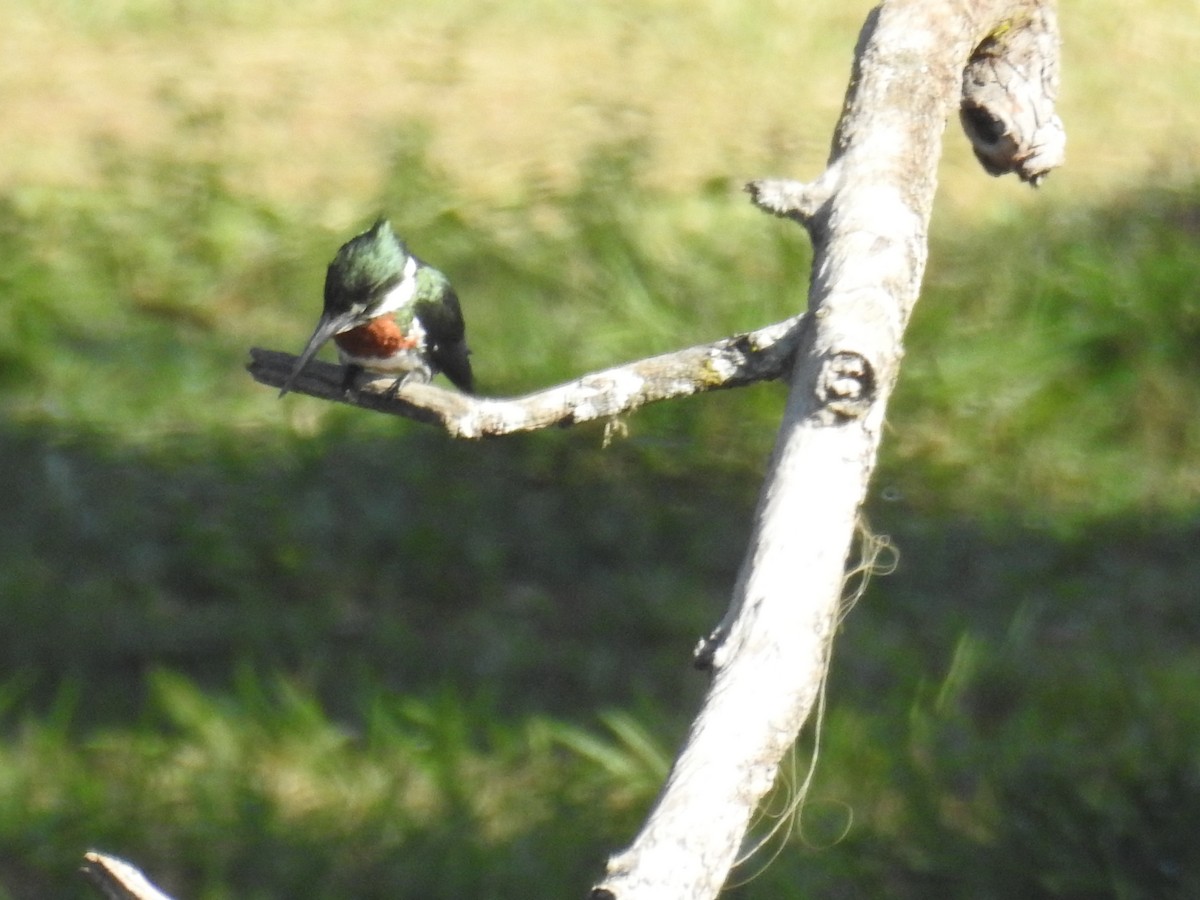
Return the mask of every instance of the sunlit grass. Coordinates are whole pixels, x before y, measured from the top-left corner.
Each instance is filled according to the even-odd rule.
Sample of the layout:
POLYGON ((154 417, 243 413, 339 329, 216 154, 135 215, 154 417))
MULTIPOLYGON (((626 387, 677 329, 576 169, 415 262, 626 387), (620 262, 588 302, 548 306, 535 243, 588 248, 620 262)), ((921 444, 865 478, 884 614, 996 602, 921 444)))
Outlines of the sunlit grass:
MULTIPOLYGON (((770 173, 810 177, 819 171, 841 103, 855 37, 871 3, 611 3, 570 10, 550 4, 451 3, 306 0, 290 3, 184 5, 158 0, 90 4, 63 1, 5 5, 11 39, 0 65, 10 91, 0 149, 0 184, 87 184, 95 179, 94 139, 110 135, 143 154, 180 144, 172 125, 180 109, 221 111, 226 127, 219 145, 240 190, 264 195, 339 231, 359 221, 387 178, 387 139, 415 118, 433 124, 432 158, 450 172, 473 210, 521 203, 530 178, 561 188, 572 183, 590 148, 629 128, 649 138, 651 184, 687 196, 715 177, 740 182, 770 173)), ((1070 132, 1069 169, 1055 178, 1071 194, 1107 195, 1161 172, 1178 179, 1195 172, 1200 116, 1192 102, 1200 69, 1186 62, 1198 35, 1188 17, 1155 14, 1155 4, 1067 1, 1061 9, 1065 40, 1063 115, 1070 132)), ((957 222, 973 222, 999 208, 1025 208, 1033 202, 1027 191, 983 176, 952 126, 939 209, 957 222)))
MULTIPOLYGON (((1194 188, 1128 194, 1106 207, 1063 205, 965 236, 935 229, 924 299, 918 307, 884 458, 884 481, 920 508, 966 513, 982 507, 1035 521, 1081 521, 1159 509, 1187 515, 1200 489, 1194 353, 1197 328, 1194 188)), ((5 278, 16 296, 4 309, 0 352, 10 363, 6 404, 13 419, 126 444, 282 438, 339 420, 374 432, 392 425, 295 397, 282 402, 244 376, 241 368, 249 345, 299 349, 318 312, 323 263, 347 236, 297 222, 233 189, 220 166, 207 160, 112 159, 105 191, 82 191, 71 206, 0 209, 14 256, 5 278)), ((448 173, 430 162, 424 132, 415 129, 394 155, 392 177, 378 206, 391 211, 415 250, 449 273, 463 300, 482 391, 517 394, 595 369, 781 319, 802 304, 809 249, 798 229, 760 216, 719 189, 688 201, 655 192, 646 179, 642 142, 631 140, 593 149, 576 188, 541 196, 542 220, 525 222, 517 210, 472 217, 448 173)), ((760 465, 782 394, 768 385, 732 397, 641 413, 630 421, 635 438, 676 440, 704 434, 714 458, 760 465)))
MULTIPOLYGON (((1200 408, 1200 370, 1194 349, 1200 336, 1200 306, 1193 286, 1200 280, 1196 238, 1189 225, 1198 209, 1195 188, 1141 191, 1102 210, 1067 210, 989 232, 984 244, 947 241, 943 246, 944 262, 935 264, 913 329, 907 365, 894 414, 893 460, 923 459, 931 464, 940 504, 977 504, 996 511, 1008 508, 1046 525, 1061 516, 1074 519, 1149 512, 1192 515, 1200 495, 1195 409, 1200 408), (965 503, 949 499, 961 489, 965 503)), ((896 474, 917 498, 925 489, 896 474)))
MULTIPOLYGON (((449 693, 429 700, 384 696, 366 700, 360 729, 333 722, 304 690, 277 678, 267 681, 242 671, 234 693, 215 699, 178 676, 160 671, 149 676, 147 712, 140 728, 102 729, 76 744, 69 721, 16 722, 19 734, 1 746, 0 835, 8 854, 62 873, 55 881, 61 891, 76 861, 68 841, 118 852, 136 845, 162 885, 190 885, 195 896, 227 896, 230 873, 247 866, 275 872, 271 893, 377 895, 370 885, 390 883, 438 896, 448 882, 478 892, 489 884, 527 877, 566 890, 596 864, 597 842, 618 823, 626 825, 655 792, 665 764, 653 738, 626 716, 613 714, 610 728, 567 726, 540 716, 512 725, 486 706, 449 693), (568 834, 579 852, 571 857, 548 852, 521 860, 537 845, 566 841, 568 834), (460 860, 453 872, 443 865, 447 857, 460 860)), ((254 878, 234 878, 254 890, 254 878)))

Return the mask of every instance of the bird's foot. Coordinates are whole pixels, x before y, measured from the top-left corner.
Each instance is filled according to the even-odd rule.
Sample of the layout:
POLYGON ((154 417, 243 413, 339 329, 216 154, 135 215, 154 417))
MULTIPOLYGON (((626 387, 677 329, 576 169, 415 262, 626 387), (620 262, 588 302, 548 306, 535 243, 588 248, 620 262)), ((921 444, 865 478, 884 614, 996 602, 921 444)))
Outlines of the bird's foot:
POLYGON ((390 400, 395 398, 400 390, 409 383, 427 384, 431 381, 433 372, 427 365, 412 369, 398 377, 394 381, 384 392, 382 396, 390 400))
POLYGON ((350 364, 343 367, 342 376, 340 387, 344 396, 348 399, 353 398, 356 392, 356 383, 359 377, 364 371, 362 367, 357 365, 350 364))

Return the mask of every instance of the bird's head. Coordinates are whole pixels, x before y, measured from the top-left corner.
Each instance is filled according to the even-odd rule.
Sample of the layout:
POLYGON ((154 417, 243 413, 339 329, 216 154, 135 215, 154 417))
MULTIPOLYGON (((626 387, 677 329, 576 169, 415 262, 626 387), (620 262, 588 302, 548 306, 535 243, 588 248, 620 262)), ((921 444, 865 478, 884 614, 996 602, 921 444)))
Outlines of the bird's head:
POLYGON ((328 267, 324 289, 324 308, 316 327, 280 393, 286 394, 305 365, 330 338, 369 322, 376 317, 392 312, 408 303, 416 292, 419 263, 407 250, 386 219, 381 218, 367 231, 356 236, 342 246, 328 267))

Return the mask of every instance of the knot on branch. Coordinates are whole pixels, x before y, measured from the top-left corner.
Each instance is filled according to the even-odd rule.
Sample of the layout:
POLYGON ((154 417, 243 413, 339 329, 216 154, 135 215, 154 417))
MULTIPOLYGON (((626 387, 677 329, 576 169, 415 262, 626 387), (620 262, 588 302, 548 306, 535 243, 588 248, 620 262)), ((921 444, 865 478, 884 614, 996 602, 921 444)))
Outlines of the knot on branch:
POLYGON ((861 417, 873 403, 876 393, 875 369, 861 353, 843 351, 831 355, 824 362, 817 383, 817 397, 822 407, 841 419, 849 419, 861 417))
POLYGON ((1037 186, 1050 170, 1063 164, 1065 157, 1065 129, 1054 108, 1058 90, 1059 38, 1053 10, 1041 5, 1036 12, 1019 21, 1006 21, 979 44, 964 69, 959 119, 979 162, 993 177, 1015 172, 1021 180, 1037 186))

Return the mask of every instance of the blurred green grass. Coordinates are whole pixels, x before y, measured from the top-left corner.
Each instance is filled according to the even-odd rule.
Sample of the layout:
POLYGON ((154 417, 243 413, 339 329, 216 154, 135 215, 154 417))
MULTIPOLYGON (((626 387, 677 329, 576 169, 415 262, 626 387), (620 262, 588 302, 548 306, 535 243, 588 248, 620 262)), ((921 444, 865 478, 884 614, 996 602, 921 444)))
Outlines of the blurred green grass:
MULTIPOLYGON (((459 445, 415 426, 294 396, 281 402, 242 371, 250 344, 298 350, 317 315, 323 266, 346 236, 306 209, 245 190, 220 151, 226 125, 219 109, 181 105, 176 146, 156 151, 99 143, 95 182, 70 188, 10 187, 0 197, 0 417, 0 898, 88 895, 72 873, 89 845, 133 857, 178 896, 502 896, 579 891, 637 827, 705 684, 686 666, 692 644, 724 611, 784 394, 775 384, 648 409, 630 419, 630 438, 603 449, 601 428, 459 445)), ((930 261, 868 513, 901 550, 899 571, 873 584, 839 638, 817 782, 794 839, 734 896, 1192 897, 1200 878, 1187 844, 1200 819, 1198 612, 1200 515, 1199 186, 1165 179, 1093 195, 1056 193, 1054 178, 1032 205, 936 221, 930 261)), ((801 305, 809 255, 798 228, 757 215, 723 178, 684 191, 662 188, 650 137, 627 123, 587 149, 567 183, 532 178, 504 204, 485 206, 439 158, 435 126, 406 123, 391 133, 385 177, 357 225, 386 210, 417 251, 450 274, 463 298, 482 389, 516 393, 597 367, 783 318, 801 305)))

